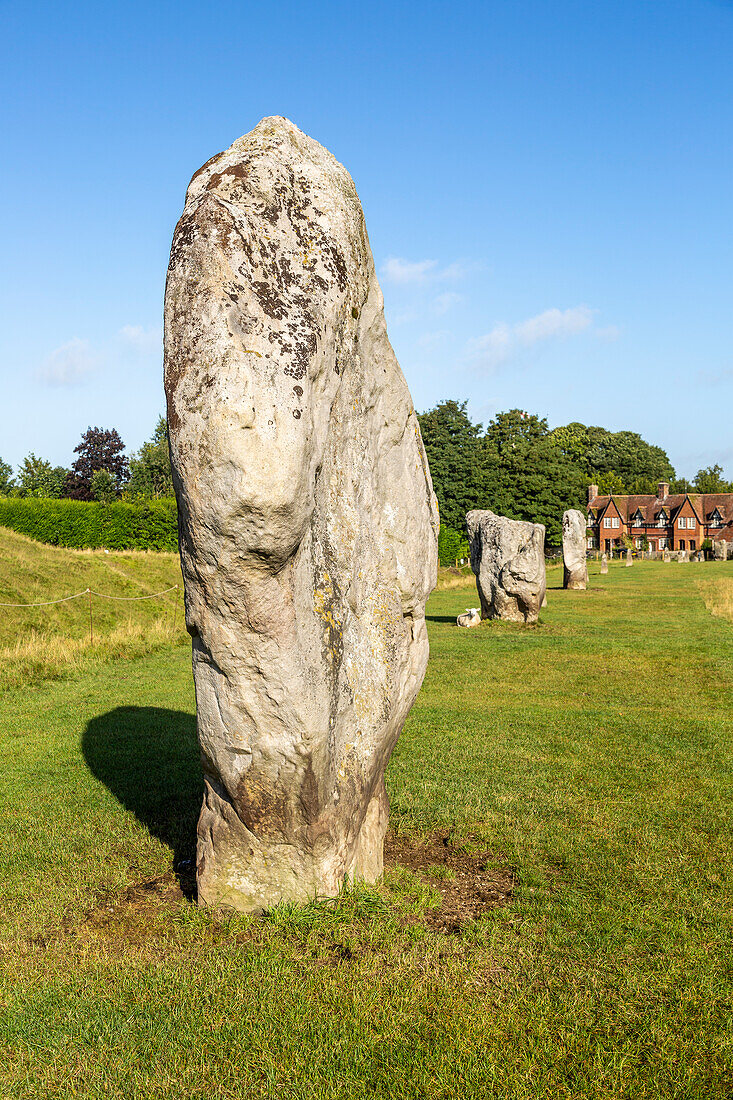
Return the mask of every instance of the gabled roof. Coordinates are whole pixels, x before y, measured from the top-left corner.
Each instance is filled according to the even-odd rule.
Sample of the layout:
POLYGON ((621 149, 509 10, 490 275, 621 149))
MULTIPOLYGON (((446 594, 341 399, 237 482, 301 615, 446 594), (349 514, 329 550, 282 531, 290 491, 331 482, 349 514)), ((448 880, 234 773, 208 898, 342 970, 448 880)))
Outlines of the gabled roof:
POLYGON ((699 522, 707 524, 716 507, 725 523, 733 523, 733 493, 703 494, 691 493, 689 494, 669 494, 662 499, 654 495, 597 495, 588 503, 588 511, 601 519, 612 501, 626 524, 639 510, 647 525, 655 525, 663 509, 671 524, 688 499, 699 522))

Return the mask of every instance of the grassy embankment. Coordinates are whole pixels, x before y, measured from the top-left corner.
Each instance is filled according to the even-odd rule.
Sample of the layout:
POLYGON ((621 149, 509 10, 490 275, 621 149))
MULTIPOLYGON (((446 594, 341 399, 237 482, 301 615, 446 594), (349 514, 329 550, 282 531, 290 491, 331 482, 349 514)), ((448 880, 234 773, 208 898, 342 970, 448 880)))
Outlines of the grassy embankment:
POLYGON ((427 679, 388 769, 393 829, 415 837, 448 832, 452 845, 483 853, 489 873, 512 869, 515 885, 512 900, 449 935, 431 929, 429 908, 439 902, 437 869, 416 875, 395 868, 384 885, 352 892, 339 903, 275 910, 266 920, 215 919, 174 894, 170 862, 189 855, 200 794, 188 647, 181 645, 139 660, 91 669, 82 677, 6 694, 0 705, 0 801, 6 833, 0 856, 0 1095, 9 1097, 250 1098, 569 1098, 730 1098, 733 1079, 733 627, 706 609, 702 589, 733 583, 733 566, 644 563, 629 570, 616 564, 584 594, 551 590, 541 624, 533 629, 487 624, 469 632, 456 629, 454 615, 476 599, 471 587, 438 591, 429 606, 432 653, 427 679))
MULTIPOLYGON (((78 672, 120 657, 139 656, 170 645, 175 624, 178 641, 185 639, 180 589, 156 600, 109 600, 92 597, 94 645, 90 646, 89 604, 87 597, 36 608, 0 607, 0 690, 78 672)), ((34 541, 0 526, 0 603, 29 603, 54 600, 91 588, 97 592, 122 597, 137 597, 159 592, 181 582, 178 554, 151 552, 59 549, 34 541)))

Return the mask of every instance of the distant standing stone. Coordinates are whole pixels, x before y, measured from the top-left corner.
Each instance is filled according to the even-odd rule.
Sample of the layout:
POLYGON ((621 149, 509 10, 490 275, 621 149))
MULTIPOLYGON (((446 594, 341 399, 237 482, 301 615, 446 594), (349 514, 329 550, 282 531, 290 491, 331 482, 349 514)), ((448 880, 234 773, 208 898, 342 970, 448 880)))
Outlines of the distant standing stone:
POLYGON ((601 557, 600 574, 608 574, 608 558, 605 552, 601 557))
POLYGON ((198 729, 204 776, 204 801, 198 825, 197 875, 199 904, 256 912, 280 903, 337 895, 346 881, 380 876, 388 812, 384 770, 424 677, 428 656, 425 602, 436 581, 438 514, 419 426, 407 385, 391 347, 361 205, 351 176, 326 149, 283 118, 268 118, 193 175, 172 244, 165 303, 165 380, 173 477, 177 496, 188 630, 192 638, 198 729))
POLYGON ((457 625, 461 627, 468 628, 479 626, 481 621, 480 608, 469 608, 457 617, 457 625))
POLYGON ((588 578, 586 556, 586 519, 579 510, 568 510, 564 512, 562 524, 562 542, 564 573, 564 589, 586 590, 588 578))
POLYGON ((543 525, 501 517, 488 510, 476 510, 468 513, 466 520, 471 556, 471 566, 476 577, 483 618, 530 623, 536 623, 546 590, 544 547, 545 529, 543 525))
POLYGON ((626 567, 631 567, 633 564, 633 559, 631 550, 627 548, 626 553, 626 558, 625 563, 626 567))

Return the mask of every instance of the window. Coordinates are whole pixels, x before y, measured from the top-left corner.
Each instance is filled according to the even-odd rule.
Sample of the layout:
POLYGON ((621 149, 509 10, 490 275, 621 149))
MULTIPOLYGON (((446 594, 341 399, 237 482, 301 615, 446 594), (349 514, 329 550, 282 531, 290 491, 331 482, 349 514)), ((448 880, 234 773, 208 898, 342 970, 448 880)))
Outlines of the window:
POLYGON ((695 518, 693 517, 688 517, 687 524, 687 528, 690 529, 694 530, 696 525, 695 522, 695 518))
POLYGON ((679 549, 684 551, 686 548, 685 540, 683 539, 679 541, 679 549))
POLYGON ((635 545, 639 550, 642 546, 642 542, 643 542, 642 538, 638 537, 636 538, 635 539, 635 545))
POLYGON ((604 521, 604 528, 611 528, 612 522, 610 518, 605 518, 604 521))
POLYGON ((695 540, 690 540, 690 548, 691 552, 696 550, 696 544, 695 540))
POLYGON ((612 520, 612 528, 617 529, 619 528, 620 522, 618 517, 613 517, 612 520))
POLYGON ((668 518, 666 513, 663 509, 659 515, 657 523, 657 527, 663 527, 667 526, 668 518))
POLYGON ((641 512, 637 511, 633 517, 632 522, 634 527, 641 527, 643 524, 643 518, 641 512))
POLYGON ((656 548, 656 544, 653 540, 649 540, 649 547, 650 551, 655 552, 656 548))
POLYGON ((685 517, 681 517, 678 522, 678 525, 679 529, 685 529, 687 525, 687 521, 685 517))
POLYGON ((663 550, 667 548, 667 543, 668 541, 666 537, 663 537, 659 539, 659 550, 663 550))
POLYGON ((722 526, 722 518, 719 512, 716 508, 711 517, 710 525, 717 528, 722 526))

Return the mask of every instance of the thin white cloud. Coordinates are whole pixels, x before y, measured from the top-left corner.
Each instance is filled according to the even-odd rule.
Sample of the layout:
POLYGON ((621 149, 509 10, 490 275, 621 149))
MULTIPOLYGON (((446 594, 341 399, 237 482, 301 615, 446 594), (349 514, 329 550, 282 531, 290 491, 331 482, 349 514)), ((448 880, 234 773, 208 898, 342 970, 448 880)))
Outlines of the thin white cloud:
POLYGON ((386 281, 399 285, 410 285, 461 280, 473 270, 479 270, 482 265, 455 261, 441 268, 436 260, 428 259, 413 261, 398 257, 392 257, 387 259, 381 268, 381 274, 386 281))
POLYGON ((564 310, 553 308, 513 325, 499 324, 484 336, 468 342, 468 351, 471 358, 479 365, 487 369, 494 369, 535 345, 569 337, 589 330, 592 326, 595 311, 584 305, 580 305, 564 310))
POLYGON ((98 365, 98 356, 93 353, 89 341, 75 337, 52 352, 46 359, 38 371, 38 378, 47 385, 58 387, 68 387, 80 384, 98 365))
POLYGON ((387 258, 381 269, 384 278, 393 283, 402 284, 419 283, 425 281, 426 277, 437 268, 437 260, 430 260, 410 261, 397 257, 387 258))
POLYGON ((417 341, 417 346, 424 349, 431 348, 446 338, 450 333, 446 330, 439 330, 432 332, 428 332, 419 337, 417 341))
POLYGON ((142 352, 157 351, 162 348, 162 329, 158 326, 154 326, 147 329, 139 325, 126 325, 119 331, 119 335, 125 343, 142 352))
POLYGON ((437 296, 433 302, 433 308, 436 315, 441 316, 445 315, 455 305, 462 300, 462 295, 452 291, 447 291, 437 296))

